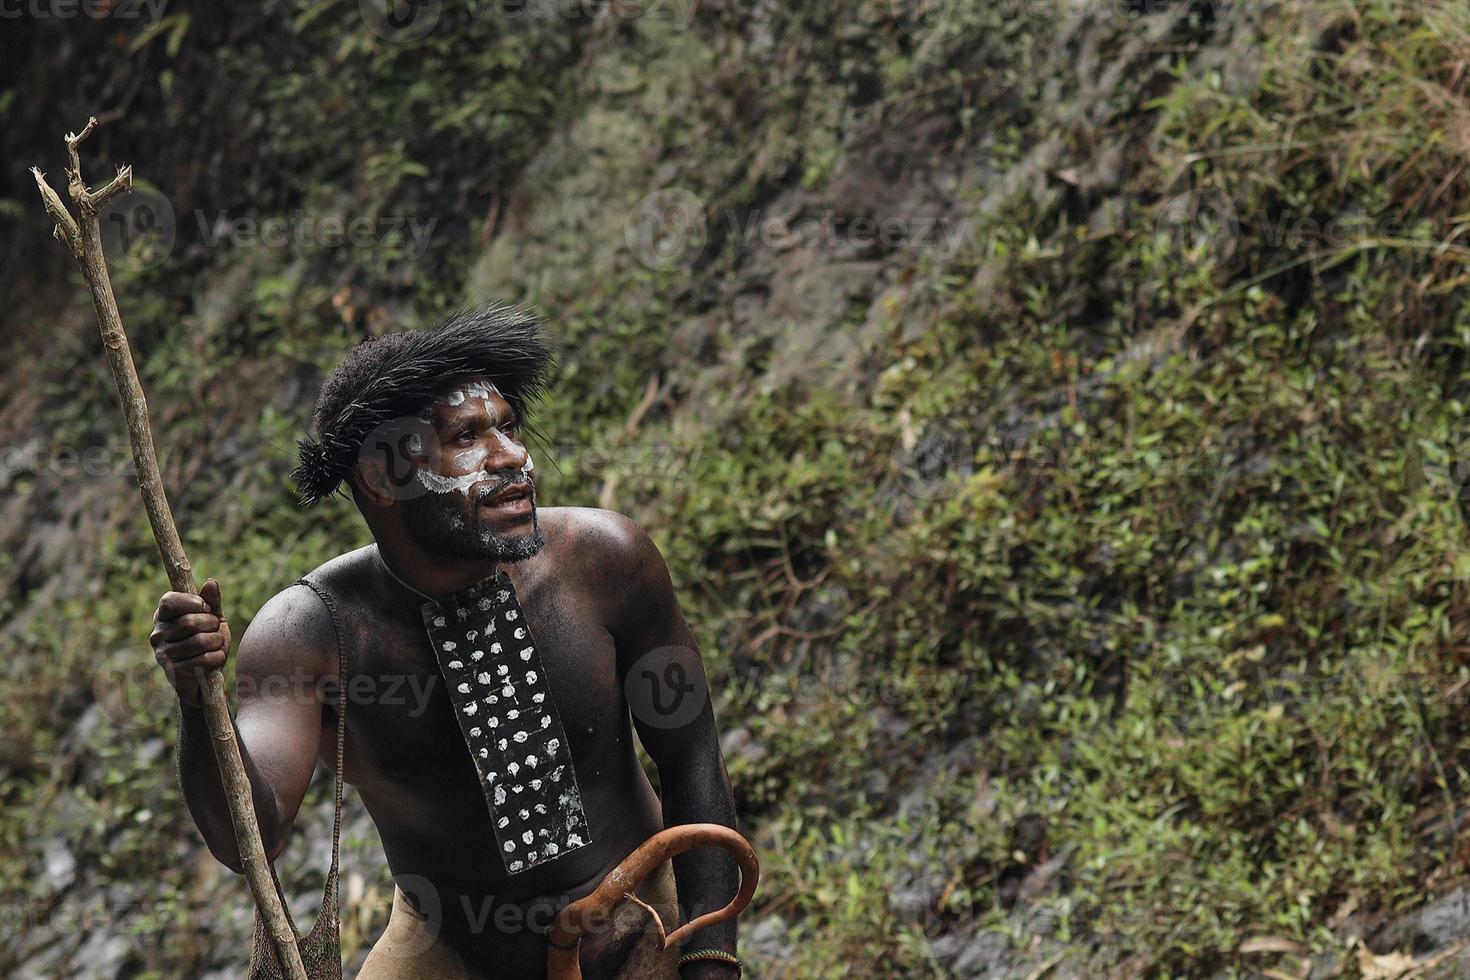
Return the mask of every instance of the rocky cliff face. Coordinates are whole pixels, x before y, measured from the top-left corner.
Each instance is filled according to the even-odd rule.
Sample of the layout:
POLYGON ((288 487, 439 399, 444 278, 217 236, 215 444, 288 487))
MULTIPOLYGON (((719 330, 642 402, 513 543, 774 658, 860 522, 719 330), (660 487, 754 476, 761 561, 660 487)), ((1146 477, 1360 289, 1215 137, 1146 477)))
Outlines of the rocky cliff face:
MULTIPOLYGON (((113 4, 97 19, 30 14, 0 33, 3 334, 0 373, 0 570, 5 793, 0 797, 1 967, 20 976, 239 976, 251 924, 246 890, 204 852, 177 795, 170 702, 143 644, 162 578, 141 520, 86 299, 40 219, 22 163, 60 171, 60 133, 95 111, 113 116, 89 148, 95 176, 126 160, 149 182, 112 220, 118 290, 152 403, 170 488, 197 567, 220 578, 240 627, 267 596, 324 558, 367 540, 347 501, 305 515, 293 506, 284 473, 322 371, 355 340, 487 299, 538 304, 565 348, 545 420, 543 500, 616 507, 648 526, 665 553, 717 684, 731 780, 767 874, 742 940, 755 976, 1394 975, 1459 969, 1460 789, 1464 779, 1460 477, 1464 311, 1464 4, 880 4, 426 5, 420 21, 393 28, 364 5, 299 0, 252 11, 113 4)), ((354 965, 382 927, 391 890, 370 821, 349 796, 343 930, 354 965)), ((281 868, 303 923, 326 870, 330 806, 318 784, 281 868)))

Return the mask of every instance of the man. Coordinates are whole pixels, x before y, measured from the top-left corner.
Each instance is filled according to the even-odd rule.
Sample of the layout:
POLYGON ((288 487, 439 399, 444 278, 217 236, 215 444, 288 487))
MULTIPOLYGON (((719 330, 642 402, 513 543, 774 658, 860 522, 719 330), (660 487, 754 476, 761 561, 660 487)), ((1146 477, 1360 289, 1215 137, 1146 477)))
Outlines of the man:
MULTIPOLYGON (((545 975, 546 932, 557 909, 592 890, 637 845, 666 825, 705 822, 734 826, 734 807, 694 637, 681 614, 663 558, 643 530, 617 513, 583 508, 537 508, 533 464, 522 440, 531 406, 541 392, 551 354, 535 318, 513 309, 462 313, 438 331, 395 333, 363 343, 349 353, 322 387, 296 477, 303 500, 311 504, 346 484, 376 543, 335 558, 266 603, 241 639, 237 667, 237 731, 268 858, 281 854, 318 758, 331 767, 336 753, 338 629, 346 668, 344 778, 356 786, 379 831, 397 888, 389 927, 360 974, 363 978, 534 977, 545 975), (661 801, 638 762, 633 730, 658 769, 661 801)), ((180 699, 179 766, 186 802, 213 855, 238 873, 241 865, 199 701, 201 672, 223 665, 231 642, 219 586, 212 579, 197 597, 170 591, 160 602, 151 642, 180 699)), ((678 951, 652 956, 638 929, 613 924, 582 942, 585 975, 728 979, 737 976, 734 922, 702 929, 685 948, 700 954, 677 968, 678 951)), ((738 888, 738 870, 726 853, 700 850, 672 862, 683 919, 723 906, 738 888)), ((652 905, 673 904, 667 874, 645 890, 652 905)))

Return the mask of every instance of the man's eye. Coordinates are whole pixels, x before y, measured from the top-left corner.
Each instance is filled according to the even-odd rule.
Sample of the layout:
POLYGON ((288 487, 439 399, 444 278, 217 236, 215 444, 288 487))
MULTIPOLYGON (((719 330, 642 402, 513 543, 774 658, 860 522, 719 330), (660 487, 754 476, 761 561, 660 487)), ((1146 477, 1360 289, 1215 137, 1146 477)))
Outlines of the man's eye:
POLYGON ((468 443, 474 441, 474 435, 473 431, 467 429, 459 432, 455 437, 457 442, 464 443, 468 443))

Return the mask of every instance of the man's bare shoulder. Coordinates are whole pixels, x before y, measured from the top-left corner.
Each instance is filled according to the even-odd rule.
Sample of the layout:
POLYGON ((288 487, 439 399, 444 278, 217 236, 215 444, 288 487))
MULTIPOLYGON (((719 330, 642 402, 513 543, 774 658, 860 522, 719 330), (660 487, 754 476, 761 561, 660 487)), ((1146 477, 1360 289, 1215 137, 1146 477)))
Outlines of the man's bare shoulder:
POLYGON ((645 530, 625 515, 607 509, 584 507, 541 508, 538 513, 547 542, 548 553, 561 569, 573 568, 590 577, 603 580, 625 580, 638 577, 653 563, 662 566, 662 560, 657 548, 645 530))
POLYGON ((625 515, 599 508, 566 507, 546 509, 540 513, 549 556, 559 578, 572 580, 581 591, 595 598, 607 627, 616 637, 651 611, 672 602, 672 587, 663 558, 645 530, 625 515))
MULTIPOLYGON (((254 617, 239 644, 238 667, 239 673, 258 674, 300 671, 308 674, 335 673, 337 637, 331 614, 322 599, 312 588, 298 582, 281 590, 264 603, 254 617)), ((370 546, 337 557, 317 567, 306 576, 330 593, 353 588, 355 579, 373 550, 370 546)))

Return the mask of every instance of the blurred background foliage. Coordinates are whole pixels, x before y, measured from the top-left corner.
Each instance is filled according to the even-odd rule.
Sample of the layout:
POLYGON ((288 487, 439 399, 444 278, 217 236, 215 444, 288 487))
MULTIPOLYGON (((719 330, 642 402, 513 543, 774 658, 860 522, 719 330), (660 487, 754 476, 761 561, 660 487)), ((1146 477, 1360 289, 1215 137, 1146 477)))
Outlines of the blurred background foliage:
MULTIPOLYGON (((166 584, 137 501, 110 382, 79 277, 45 225, 26 166, 62 173, 61 133, 103 116, 86 156, 94 183, 131 162, 144 189, 122 204, 112 263, 186 542, 200 572, 220 578, 237 633, 274 590, 369 537, 346 499, 301 512, 285 476, 319 379, 347 346, 384 330, 431 325, 468 301, 528 302, 543 310, 563 352, 538 454, 542 502, 618 508, 645 525, 663 549, 711 670, 738 806, 767 871, 742 935, 751 975, 764 977, 1465 976, 1470 660, 1465 544, 1467 277, 1470 5, 1458 0, 1253 2, 724 2, 432 4, 433 28, 407 39, 345 0, 153 5, 105 0, 94 17, 38 2, 0 24, 0 569, 1 971, 17 976, 238 976, 250 925, 246 888, 207 856, 182 806, 172 765, 172 705, 145 647, 152 607, 166 584), (324 228, 365 221, 372 234, 343 244, 324 228)), ((357 963, 385 920, 391 886, 361 807, 351 802, 345 943, 357 963)), ((330 803, 318 790, 282 867, 303 913, 325 869, 330 803)))

